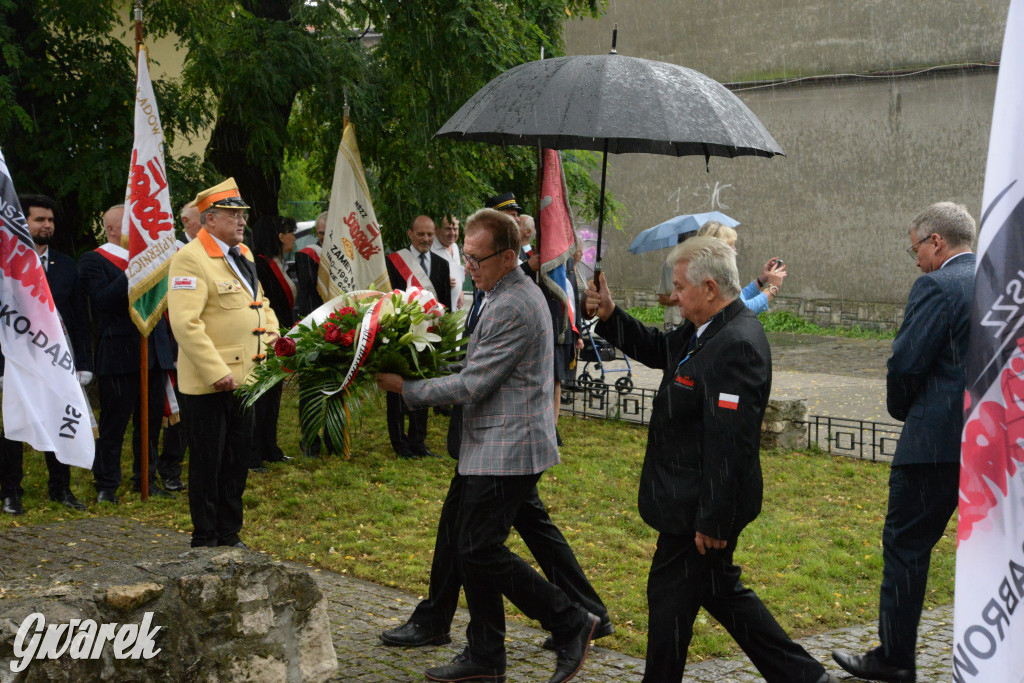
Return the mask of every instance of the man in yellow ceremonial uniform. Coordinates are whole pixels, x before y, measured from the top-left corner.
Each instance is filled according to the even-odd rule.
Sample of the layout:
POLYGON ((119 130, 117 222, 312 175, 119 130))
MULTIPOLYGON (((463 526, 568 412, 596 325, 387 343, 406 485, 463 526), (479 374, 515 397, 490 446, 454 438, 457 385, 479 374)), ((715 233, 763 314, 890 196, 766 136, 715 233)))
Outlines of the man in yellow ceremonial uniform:
POLYGON ((177 252, 170 265, 168 307, 173 332, 178 343, 177 371, 187 441, 190 451, 188 492, 193 531, 191 546, 224 546, 245 547, 239 537, 243 517, 242 500, 248 470, 247 457, 252 448, 253 414, 233 392, 266 356, 266 344, 277 340, 279 324, 257 281, 253 257, 242 243, 249 207, 243 202, 233 178, 195 196, 202 226, 196 238, 177 252))

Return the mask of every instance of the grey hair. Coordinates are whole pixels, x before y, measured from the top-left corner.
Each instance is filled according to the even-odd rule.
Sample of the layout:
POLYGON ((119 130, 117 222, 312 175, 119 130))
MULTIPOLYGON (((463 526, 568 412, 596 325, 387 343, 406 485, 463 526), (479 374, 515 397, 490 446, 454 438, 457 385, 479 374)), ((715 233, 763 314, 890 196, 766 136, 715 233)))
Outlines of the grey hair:
POLYGON ((314 227, 322 221, 323 221, 326 227, 326 223, 328 215, 328 211, 325 211, 319 214, 315 222, 314 227))
POLYGON ((964 205, 951 202, 938 202, 930 206, 913 219, 911 223, 911 229, 917 241, 922 240, 934 233, 939 235, 952 248, 972 247, 976 234, 976 223, 964 205))
POLYGON ((678 245, 670 252, 667 262, 674 265, 682 261, 688 261, 686 278, 690 284, 699 285, 706 279, 714 280, 717 284, 722 298, 728 300, 737 299, 741 291, 736 261, 736 251, 724 241, 715 237, 697 236, 678 245))
POLYGON ((212 206, 201 212, 199 219, 201 227, 207 225, 207 217, 215 214, 215 207, 212 206))
POLYGON ((528 237, 531 240, 536 235, 535 220, 532 216, 525 214, 519 215, 519 222, 521 235, 521 239, 528 237))

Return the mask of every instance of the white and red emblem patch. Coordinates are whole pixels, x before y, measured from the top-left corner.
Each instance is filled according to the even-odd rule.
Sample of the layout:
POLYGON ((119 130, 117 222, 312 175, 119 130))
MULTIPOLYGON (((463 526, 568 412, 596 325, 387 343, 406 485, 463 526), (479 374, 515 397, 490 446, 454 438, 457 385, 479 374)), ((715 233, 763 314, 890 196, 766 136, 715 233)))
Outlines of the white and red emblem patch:
POLYGON ((720 393, 718 403, 718 407, 733 410, 737 410, 739 405, 739 395, 720 393))
POLYGON ((196 278, 194 277, 179 276, 171 279, 171 290, 188 289, 196 290, 196 278))

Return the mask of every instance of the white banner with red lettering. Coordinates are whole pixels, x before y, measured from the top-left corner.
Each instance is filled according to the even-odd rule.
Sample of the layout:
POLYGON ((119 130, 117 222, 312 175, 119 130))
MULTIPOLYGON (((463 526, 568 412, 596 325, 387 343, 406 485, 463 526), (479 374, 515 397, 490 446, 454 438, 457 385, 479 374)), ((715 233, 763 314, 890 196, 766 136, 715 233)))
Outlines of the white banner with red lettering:
POLYGON ((134 140, 121 234, 128 236, 129 263, 126 271, 129 281, 130 317, 143 336, 148 336, 157 323, 166 306, 167 278, 170 260, 177 250, 174 231, 173 215, 164 160, 164 142, 163 131, 149 73, 146 47, 139 49, 137 84, 134 115, 134 140))
POLYGON ((339 147, 333 179, 329 210, 318 275, 318 291, 325 302, 345 292, 367 289, 382 291, 391 289, 385 264, 382 241, 359 153, 353 125, 347 122, 344 129, 342 141, 339 147))
POLYGON ((40 451, 53 451, 60 462, 91 469, 94 457, 94 441, 86 398, 77 378, 71 347, 62 325, 43 269, 23 214, 3 154, 0 150, 0 332, 0 344, 5 360, 3 379, 3 428, 7 439, 24 442, 40 451))
POLYGON ((1024 117, 1024 0, 1011 1, 997 85, 985 181, 978 249, 974 304, 967 367, 967 392, 961 465, 952 677, 955 682, 1024 682, 1024 309, 1024 117))

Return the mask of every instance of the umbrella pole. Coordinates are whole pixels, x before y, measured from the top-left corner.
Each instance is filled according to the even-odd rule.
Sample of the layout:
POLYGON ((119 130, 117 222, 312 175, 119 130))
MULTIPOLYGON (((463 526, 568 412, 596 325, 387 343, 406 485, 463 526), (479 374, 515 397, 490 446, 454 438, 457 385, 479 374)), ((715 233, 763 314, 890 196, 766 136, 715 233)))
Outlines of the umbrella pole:
POLYGON ((602 271, 601 260, 601 255, 603 228, 605 197, 606 176, 608 147, 608 140, 607 137, 604 141, 601 176, 601 186, 599 200, 598 233, 597 240, 597 248, 594 273, 595 290, 600 292, 600 280, 599 275, 602 271))
MULTIPOLYGON (((540 251, 542 242, 541 237, 542 223, 541 210, 542 200, 544 164, 544 149, 538 146, 537 174, 536 179, 536 209, 535 225, 537 252, 539 256, 542 256, 540 251)), ((538 270, 534 275, 538 285, 541 280, 539 267, 538 270)))

